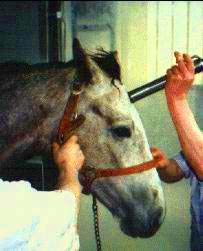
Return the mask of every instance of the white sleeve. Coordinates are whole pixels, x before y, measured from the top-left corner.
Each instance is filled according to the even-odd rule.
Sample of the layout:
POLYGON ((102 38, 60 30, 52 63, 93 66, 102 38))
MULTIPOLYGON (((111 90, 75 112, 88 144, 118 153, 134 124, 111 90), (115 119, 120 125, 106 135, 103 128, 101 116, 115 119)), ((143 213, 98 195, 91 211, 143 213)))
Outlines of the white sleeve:
POLYGON ((15 247, 19 246, 24 245, 30 236, 36 224, 36 218, 31 209, 30 211, 32 199, 32 193, 35 193, 36 190, 32 188, 29 182, 22 181, 14 182, 16 181, 11 182, 0 180, 0 198, 1 202, 0 207, 0 250, 16 250, 15 247))
POLYGON ((74 251, 79 250, 79 239, 76 226, 77 222, 76 206, 76 200, 74 194, 70 191, 56 192, 58 191, 46 192, 40 192, 32 188, 28 182, 21 181, 19 182, 4 182, 0 179, 0 195, 1 199, 0 216, 0 250, 7 250, 18 251, 16 250, 42 251, 46 250, 53 251, 74 251))
POLYGON ((38 224, 29 242, 29 250, 35 250, 42 251, 46 250, 55 251, 74 251, 79 250, 79 238, 77 232, 77 220, 76 199, 73 193, 69 191, 60 191, 62 192, 55 191, 50 192, 37 192, 36 194, 37 202, 35 206, 35 210, 37 214, 37 217, 39 220, 38 224))

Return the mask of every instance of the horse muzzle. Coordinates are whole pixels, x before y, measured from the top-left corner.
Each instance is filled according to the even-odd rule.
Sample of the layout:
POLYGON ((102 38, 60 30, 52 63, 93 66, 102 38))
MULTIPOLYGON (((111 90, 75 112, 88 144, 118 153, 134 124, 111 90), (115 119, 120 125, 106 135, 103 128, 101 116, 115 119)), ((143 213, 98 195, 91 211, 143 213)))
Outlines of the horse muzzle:
POLYGON ((153 236, 159 229, 164 219, 165 213, 164 214, 164 209, 160 207, 161 208, 157 208, 153 213, 150 213, 146 216, 143 212, 143 215, 140 215, 139 220, 136 216, 134 219, 132 217, 128 217, 123 219, 121 219, 120 224, 121 230, 127 235, 134 238, 138 237, 143 238, 149 238, 153 236))

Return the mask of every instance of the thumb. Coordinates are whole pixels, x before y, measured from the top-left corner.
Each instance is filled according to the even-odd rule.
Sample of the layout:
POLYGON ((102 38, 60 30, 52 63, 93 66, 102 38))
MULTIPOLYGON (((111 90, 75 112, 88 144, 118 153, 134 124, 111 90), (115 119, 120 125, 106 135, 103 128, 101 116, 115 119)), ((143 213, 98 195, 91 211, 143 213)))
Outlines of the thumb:
POLYGON ((57 142, 53 142, 52 147, 53 153, 57 152, 59 150, 60 146, 57 142))
POLYGON ((159 152, 159 149, 156 147, 151 147, 150 150, 153 156, 157 156, 159 152))

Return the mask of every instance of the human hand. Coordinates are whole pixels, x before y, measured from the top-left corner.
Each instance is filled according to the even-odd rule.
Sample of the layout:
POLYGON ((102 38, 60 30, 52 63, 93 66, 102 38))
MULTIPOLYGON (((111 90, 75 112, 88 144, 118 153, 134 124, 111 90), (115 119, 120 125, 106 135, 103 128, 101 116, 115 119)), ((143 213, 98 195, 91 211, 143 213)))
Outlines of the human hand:
POLYGON ((157 163, 157 167, 160 168, 164 168, 168 166, 169 164, 169 160, 163 151, 162 152, 159 148, 155 147, 151 147, 153 148, 150 148, 153 158, 158 160, 157 163))
POLYGON ((77 136, 73 136, 62 145, 59 145, 59 144, 55 142, 52 144, 53 156, 55 162, 59 169, 60 174, 60 179, 63 179, 63 183, 78 180, 78 172, 81 168, 84 162, 84 156, 77 141, 78 140, 77 136))
POLYGON ((193 62, 190 56, 186 54, 181 54, 180 52, 176 52, 174 53, 176 60, 177 64, 173 66, 169 69, 167 70, 166 81, 165 89, 166 97, 169 98, 174 98, 179 99, 186 98, 188 92, 191 87, 194 80, 194 72, 195 74, 194 66, 193 62))

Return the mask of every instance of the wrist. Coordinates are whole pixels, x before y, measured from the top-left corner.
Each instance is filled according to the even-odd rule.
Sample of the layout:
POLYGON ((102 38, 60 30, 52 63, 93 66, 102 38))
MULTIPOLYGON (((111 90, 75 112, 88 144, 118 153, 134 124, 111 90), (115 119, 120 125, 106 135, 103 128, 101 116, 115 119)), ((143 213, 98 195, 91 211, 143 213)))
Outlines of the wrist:
POLYGON ((73 190, 74 194, 76 191, 76 194, 79 194, 81 191, 81 186, 78 180, 68 180, 64 179, 66 180, 62 179, 64 180, 58 180, 57 187, 57 189, 64 190, 73 190))
POLYGON ((168 95, 167 94, 166 99, 168 106, 169 110, 171 111, 171 110, 173 111, 174 109, 178 109, 178 110, 185 106, 185 105, 188 101, 187 100, 187 96, 185 93, 184 95, 180 95, 176 96, 172 95, 168 95))
POLYGON ((80 181, 66 181, 68 182, 64 182, 60 183, 59 181, 57 188, 58 186, 58 189, 65 190, 72 190, 73 187, 74 189, 75 190, 79 192, 81 191, 81 186, 79 182, 80 181))
POLYGON ((76 170, 72 170, 66 171, 68 170, 64 170, 60 171, 58 178, 58 184, 61 185, 65 185, 71 183, 79 183, 78 176, 78 172, 76 170))
POLYGON ((164 93, 166 93, 166 97, 167 101, 171 102, 175 103, 173 102, 179 101, 183 101, 187 99, 187 93, 176 94, 172 93, 167 93, 167 91, 164 93))

